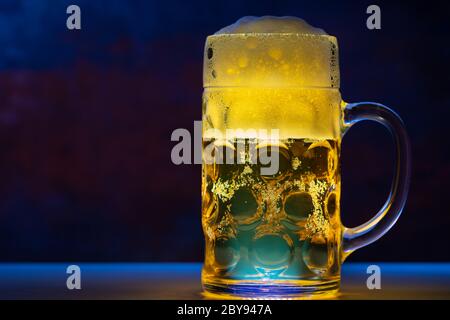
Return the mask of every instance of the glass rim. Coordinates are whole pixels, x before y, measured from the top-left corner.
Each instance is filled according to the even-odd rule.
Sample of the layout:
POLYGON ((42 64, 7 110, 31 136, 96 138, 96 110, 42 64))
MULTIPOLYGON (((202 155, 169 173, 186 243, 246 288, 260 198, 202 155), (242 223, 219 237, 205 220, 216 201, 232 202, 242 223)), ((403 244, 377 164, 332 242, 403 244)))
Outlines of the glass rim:
POLYGON ((233 33, 215 34, 207 36, 207 39, 212 38, 227 37, 231 37, 254 36, 289 36, 301 38, 324 38, 331 39, 337 42, 337 38, 335 36, 327 34, 308 34, 304 33, 286 32, 247 32, 245 33, 233 33))

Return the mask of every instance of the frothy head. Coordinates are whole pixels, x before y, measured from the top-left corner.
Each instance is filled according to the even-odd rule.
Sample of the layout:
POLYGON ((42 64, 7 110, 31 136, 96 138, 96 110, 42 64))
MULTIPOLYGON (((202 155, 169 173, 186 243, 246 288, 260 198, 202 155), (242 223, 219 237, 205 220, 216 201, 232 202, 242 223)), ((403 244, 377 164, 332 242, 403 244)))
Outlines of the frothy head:
POLYGON ((279 17, 266 16, 262 17, 245 17, 240 19, 235 23, 224 28, 207 38, 204 57, 204 87, 251 86, 261 86, 276 87, 287 86, 333 88, 339 88, 338 50, 336 38, 327 34, 321 29, 313 27, 303 20, 295 17, 279 17))
POLYGON ((299 34, 322 35, 328 34, 322 29, 313 27, 304 20, 296 17, 288 16, 281 17, 269 16, 258 17, 252 16, 245 16, 234 23, 217 31, 214 35, 227 34, 238 34, 261 33, 284 33, 299 34))

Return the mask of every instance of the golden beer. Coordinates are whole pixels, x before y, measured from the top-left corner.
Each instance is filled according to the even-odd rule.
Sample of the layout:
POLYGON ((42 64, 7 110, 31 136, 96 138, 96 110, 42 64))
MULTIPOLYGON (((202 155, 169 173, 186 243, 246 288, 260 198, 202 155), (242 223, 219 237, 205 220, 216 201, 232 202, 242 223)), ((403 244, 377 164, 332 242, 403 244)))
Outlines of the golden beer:
POLYGON ((202 276, 203 285, 207 293, 231 297, 302 297, 312 295, 334 295, 339 288, 341 264, 345 256, 342 243, 345 229, 340 222, 340 180, 339 157, 342 133, 346 127, 342 115, 346 104, 342 102, 339 90, 338 52, 336 39, 298 19, 264 17, 257 19, 244 18, 241 22, 207 38, 204 60, 203 130, 204 161, 202 168, 202 225, 205 236, 205 261, 202 276), (277 158, 278 170, 272 174, 262 174, 262 165, 250 151, 265 149, 277 158), (268 141, 256 135, 246 134, 260 129, 278 129, 277 139, 268 141), (205 161, 212 148, 215 156, 211 161, 205 161), (225 155, 242 161, 223 161, 225 155), (232 135, 223 135, 228 130, 235 130, 232 135))

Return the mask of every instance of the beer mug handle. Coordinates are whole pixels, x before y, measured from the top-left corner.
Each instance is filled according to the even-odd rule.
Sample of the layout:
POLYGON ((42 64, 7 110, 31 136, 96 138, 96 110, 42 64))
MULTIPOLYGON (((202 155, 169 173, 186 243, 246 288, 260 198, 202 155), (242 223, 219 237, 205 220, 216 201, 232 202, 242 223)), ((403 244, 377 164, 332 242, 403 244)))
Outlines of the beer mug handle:
POLYGON ((343 110, 344 134, 354 124, 361 121, 368 120, 374 121, 384 125, 391 133, 396 150, 395 153, 395 163, 393 179, 389 195, 385 203, 375 216, 365 223, 359 226, 352 228, 348 228, 344 227, 343 236, 343 251, 344 259, 352 252, 375 241, 384 235, 395 223, 399 217, 404 207, 409 189, 411 169, 411 153, 409 139, 402 120, 393 110, 381 104, 370 102, 362 102, 358 103, 350 103, 345 105, 343 110))

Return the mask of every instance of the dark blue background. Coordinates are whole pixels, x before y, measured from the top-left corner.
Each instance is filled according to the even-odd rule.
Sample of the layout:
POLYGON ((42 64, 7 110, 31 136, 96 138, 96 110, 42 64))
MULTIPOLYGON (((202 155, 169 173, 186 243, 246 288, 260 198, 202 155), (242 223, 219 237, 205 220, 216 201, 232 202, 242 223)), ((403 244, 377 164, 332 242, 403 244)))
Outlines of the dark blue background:
MULTIPOLYGON (((448 40, 448 8, 444 2, 315 1, 235 1, 17 0, 0 0, 0 261, 193 261, 202 259, 203 237, 200 225, 200 166, 174 166, 170 159, 170 134, 176 128, 193 128, 193 120, 201 120, 202 54, 205 37, 245 15, 291 15, 300 17, 336 36, 340 44, 341 91, 344 99, 350 102, 369 100, 381 102, 395 109, 404 119, 413 144, 413 175, 410 196, 403 215, 391 232, 375 244, 352 255, 353 260, 438 260, 450 260, 450 212, 449 208, 450 146, 447 138, 450 112, 449 99, 450 47, 448 40), (82 12, 82 31, 66 30, 66 7, 70 4, 80 5, 82 12), (380 5, 382 12, 382 30, 371 31, 366 28, 366 7, 374 3, 380 5)), ((342 214, 344 223, 351 226, 364 222, 382 205, 387 194, 392 173, 393 150, 388 133, 374 124, 358 124, 345 138, 343 146, 343 187, 342 214)))

